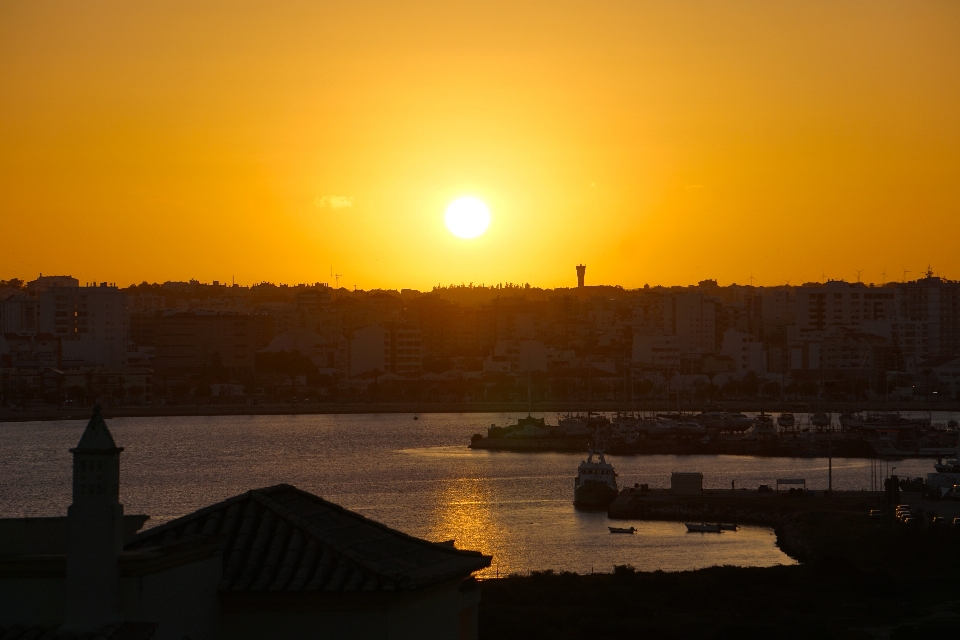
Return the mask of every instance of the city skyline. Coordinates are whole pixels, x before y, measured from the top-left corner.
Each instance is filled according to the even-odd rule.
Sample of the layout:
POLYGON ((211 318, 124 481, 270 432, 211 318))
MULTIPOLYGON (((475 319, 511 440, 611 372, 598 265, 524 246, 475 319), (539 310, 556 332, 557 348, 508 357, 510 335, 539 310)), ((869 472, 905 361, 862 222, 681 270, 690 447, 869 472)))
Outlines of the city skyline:
MULTIPOLYGON (((577 288, 577 272, 565 282, 549 286, 527 281, 514 282, 506 280, 487 282, 436 282, 421 288, 402 284, 368 287, 354 283, 348 284, 349 274, 336 273, 332 267, 329 273, 299 281, 273 281, 261 278, 245 282, 237 281, 234 275, 227 279, 211 278, 205 280, 188 276, 185 280, 161 279, 151 282, 145 279, 134 279, 126 281, 111 277, 87 280, 82 277, 83 271, 70 270, 66 273, 47 272, 47 277, 74 277, 84 286, 95 286, 100 282, 107 282, 112 286, 123 288, 135 287, 142 284, 159 285, 166 283, 195 283, 203 285, 238 286, 246 288, 261 284, 293 287, 323 285, 336 289, 367 291, 398 291, 406 289, 425 292, 443 288, 466 287, 495 289, 499 287, 523 287, 545 290, 577 288)), ((587 274, 585 286, 619 287, 628 291, 654 287, 670 288, 695 286, 705 281, 714 281, 718 286, 793 287, 839 282, 869 286, 879 286, 916 281, 928 277, 936 277, 948 281, 958 280, 928 264, 922 269, 900 269, 898 278, 886 269, 877 274, 879 280, 868 279, 869 275, 865 269, 853 269, 854 277, 835 277, 823 271, 819 279, 809 280, 788 279, 780 282, 769 282, 751 272, 746 278, 725 282, 715 277, 706 276, 695 281, 670 283, 654 282, 644 282, 635 286, 625 286, 619 282, 593 282, 587 274)), ((25 284, 35 279, 45 277, 42 271, 31 275, 22 276, 0 273, 0 283, 18 280, 25 284)))

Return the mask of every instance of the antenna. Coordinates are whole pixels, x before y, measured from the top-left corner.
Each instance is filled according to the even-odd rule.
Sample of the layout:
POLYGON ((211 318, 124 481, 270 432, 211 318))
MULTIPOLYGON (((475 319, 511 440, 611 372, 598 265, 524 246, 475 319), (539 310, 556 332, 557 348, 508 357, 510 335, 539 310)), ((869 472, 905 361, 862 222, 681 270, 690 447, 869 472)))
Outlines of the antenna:
POLYGON ((822 268, 822 273, 821 278, 822 276, 822 281, 825 285, 826 278, 826 275, 824 270, 822 268))
POLYGON ((860 283, 861 281, 861 274, 864 269, 862 268, 860 269, 855 269, 855 271, 857 274, 857 283, 860 283))
POLYGON ((882 276, 882 286, 886 285, 885 284, 885 280, 887 276, 887 275, 885 271, 885 265, 883 271, 880 275, 882 276))
POLYGON ((342 277, 343 274, 334 274, 334 270, 331 266, 331 277, 335 277, 336 287, 335 285, 336 290, 339 290, 339 277, 342 277))
POLYGON ((753 284, 754 278, 752 274, 752 270, 751 269, 750 279, 749 277, 750 285, 753 286, 753 284))
POLYGON ((903 271, 903 282, 906 282, 906 278, 907 274, 911 273, 913 271, 909 270, 907 270, 904 266, 903 271))

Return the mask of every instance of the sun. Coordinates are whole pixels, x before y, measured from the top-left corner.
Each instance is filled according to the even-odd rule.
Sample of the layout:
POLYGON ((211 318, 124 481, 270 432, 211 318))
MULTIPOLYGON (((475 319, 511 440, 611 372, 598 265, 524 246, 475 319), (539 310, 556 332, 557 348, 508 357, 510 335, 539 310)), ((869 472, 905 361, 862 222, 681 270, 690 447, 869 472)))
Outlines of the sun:
POLYGON ((461 197, 451 203, 446 209, 445 218, 446 225, 452 234, 465 239, 474 238, 484 233, 488 228, 490 221, 490 213, 488 207, 480 200, 474 197, 461 197))

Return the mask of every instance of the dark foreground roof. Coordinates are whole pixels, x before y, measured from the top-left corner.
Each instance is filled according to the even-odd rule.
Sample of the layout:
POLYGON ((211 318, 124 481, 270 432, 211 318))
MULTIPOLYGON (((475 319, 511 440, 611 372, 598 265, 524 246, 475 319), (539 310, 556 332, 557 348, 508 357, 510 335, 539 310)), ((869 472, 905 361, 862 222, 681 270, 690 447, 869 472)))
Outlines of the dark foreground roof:
POLYGON ((152 623, 136 622, 124 622, 109 625, 97 631, 78 633, 60 630, 56 627, 32 626, 16 626, 6 627, 0 626, 0 637, 4 640, 148 640, 152 637, 157 625, 152 623))
POLYGON ((435 544, 397 531, 295 487, 285 484, 251 491, 138 534, 125 547, 127 552, 167 546, 192 537, 220 537, 224 569, 219 589, 243 592, 325 592, 394 591, 420 588, 455 578, 465 578, 475 571, 490 566, 491 558, 475 551, 458 550, 451 546, 435 544))

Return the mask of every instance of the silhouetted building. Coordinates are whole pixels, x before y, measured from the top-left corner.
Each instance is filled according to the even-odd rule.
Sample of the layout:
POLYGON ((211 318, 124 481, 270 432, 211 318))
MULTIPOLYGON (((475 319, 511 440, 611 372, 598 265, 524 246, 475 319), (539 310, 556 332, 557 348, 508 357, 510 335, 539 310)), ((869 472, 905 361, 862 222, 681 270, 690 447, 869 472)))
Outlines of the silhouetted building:
POLYGON ((108 640, 217 640, 273 640, 277 638, 436 639, 476 640, 480 591, 471 574, 489 566, 492 558, 475 551, 456 549, 452 543, 433 543, 400 532, 286 484, 249 491, 137 534, 148 516, 124 516, 119 494, 121 448, 117 447, 97 407, 73 454, 73 500, 66 518, 0 518, 0 625, 16 638, 104 638, 108 640))
POLYGON ((578 281, 578 288, 583 288, 585 285, 585 277, 586 265, 581 264, 576 266, 576 269, 578 281))

